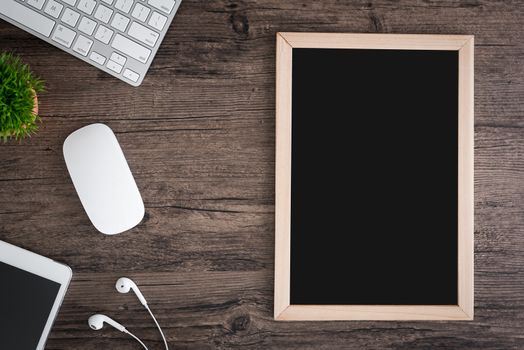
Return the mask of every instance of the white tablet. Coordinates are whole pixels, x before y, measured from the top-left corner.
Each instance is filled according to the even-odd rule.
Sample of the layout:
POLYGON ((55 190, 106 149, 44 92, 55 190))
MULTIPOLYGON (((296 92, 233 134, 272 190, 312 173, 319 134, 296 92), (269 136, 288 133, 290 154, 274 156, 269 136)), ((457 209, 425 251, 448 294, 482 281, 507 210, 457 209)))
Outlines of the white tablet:
POLYGON ((0 241, 0 349, 35 350, 43 350, 47 338, 72 276, 72 270, 67 266, 10 244, 0 241))

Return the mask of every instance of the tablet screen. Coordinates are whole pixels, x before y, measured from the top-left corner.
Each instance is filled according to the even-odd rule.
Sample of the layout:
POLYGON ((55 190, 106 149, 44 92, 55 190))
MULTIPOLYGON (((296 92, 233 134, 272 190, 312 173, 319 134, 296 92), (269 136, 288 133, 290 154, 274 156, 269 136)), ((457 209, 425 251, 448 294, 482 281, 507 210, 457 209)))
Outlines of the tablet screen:
POLYGON ((0 261, 0 277, 1 281, 0 296, 0 349, 34 350, 37 346, 58 293, 61 286, 60 284, 42 277, 4 263, 0 261))

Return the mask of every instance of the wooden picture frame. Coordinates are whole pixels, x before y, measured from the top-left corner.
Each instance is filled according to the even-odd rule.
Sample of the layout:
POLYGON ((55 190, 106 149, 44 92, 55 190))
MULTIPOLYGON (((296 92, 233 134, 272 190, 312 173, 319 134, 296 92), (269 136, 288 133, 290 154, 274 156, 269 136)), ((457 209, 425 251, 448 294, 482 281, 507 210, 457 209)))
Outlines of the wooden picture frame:
POLYGON ((473 319, 474 294, 473 247, 473 152, 474 132, 473 109, 473 61, 474 41, 473 36, 462 35, 347 34, 325 33, 282 33, 277 33, 276 78, 276 136, 275 263, 274 318, 278 320, 468 320, 473 319), (294 305, 290 304, 291 194, 291 182, 292 62, 293 48, 383 49, 430 50, 457 50, 459 59, 458 153, 458 305, 294 305))

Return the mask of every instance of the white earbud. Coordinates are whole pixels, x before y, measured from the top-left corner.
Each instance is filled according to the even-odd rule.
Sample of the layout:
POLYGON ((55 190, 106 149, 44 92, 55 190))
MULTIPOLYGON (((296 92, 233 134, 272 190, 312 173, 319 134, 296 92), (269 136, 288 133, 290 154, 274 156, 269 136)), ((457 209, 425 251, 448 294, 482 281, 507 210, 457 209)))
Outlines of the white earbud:
POLYGON ((147 302, 135 283, 130 279, 126 277, 122 277, 117 280, 116 284, 116 288, 118 292, 123 293, 127 293, 132 289, 142 304, 143 305, 147 307, 147 302))
POLYGON ((148 311, 153 319, 163 339, 165 346, 166 350, 169 350, 168 344, 166 339, 160 326, 152 312, 149 307, 146 300, 135 283, 130 279, 126 277, 122 277, 117 280, 116 285, 115 285, 118 292, 123 293, 128 293, 132 289, 142 304, 148 311))
POLYGON ((104 322, 112 326, 122 332, 126 331, 125 327, 120 324, 112 319, 104 315, 100 314, 96 314, 92 316, 88 319, 88 323, 90 327, 94 330, 99 330, 103 328, 103 326, 104 322))
POLYGON ((120 324, 112 319, 104 315, 100 314, 95 314, 88 319, 88 323, 91 329, 96 330, 100 330, 103 328, 103 324, 106 323, 112 326, 118 330, 127 334, 128 334, 140 343, 144 348, 144 349, 148 350, 144 343, 142 341, 120 324))

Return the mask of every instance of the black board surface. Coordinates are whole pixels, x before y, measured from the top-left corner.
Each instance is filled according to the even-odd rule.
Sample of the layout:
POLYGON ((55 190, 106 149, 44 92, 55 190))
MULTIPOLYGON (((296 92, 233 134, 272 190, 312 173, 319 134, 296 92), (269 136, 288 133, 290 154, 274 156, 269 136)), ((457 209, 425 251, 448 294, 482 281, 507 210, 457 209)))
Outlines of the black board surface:
POLYGON ((458 51, 326 49, 295 49, 293 53, 292 90, 292 158, 291 266, 290 304, 457 305, 457 293, 458 67, 458 51))

